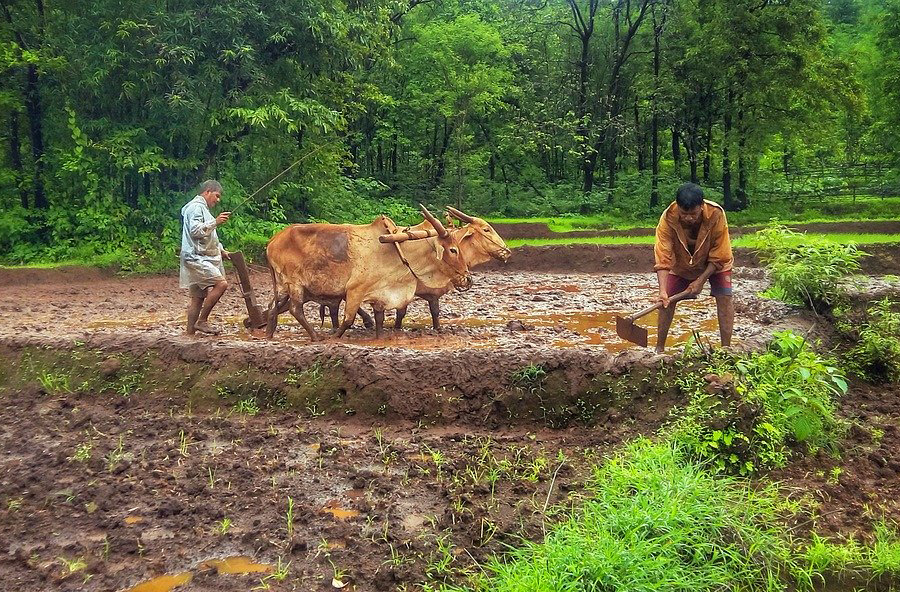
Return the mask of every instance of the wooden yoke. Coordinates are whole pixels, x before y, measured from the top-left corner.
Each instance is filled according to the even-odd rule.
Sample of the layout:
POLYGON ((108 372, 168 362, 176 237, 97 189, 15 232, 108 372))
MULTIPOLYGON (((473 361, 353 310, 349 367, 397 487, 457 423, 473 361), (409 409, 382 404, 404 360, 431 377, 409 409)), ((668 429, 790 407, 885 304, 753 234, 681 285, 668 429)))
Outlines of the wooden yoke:
POLYGON ((264 327, 267 323, 265 316, 262 311, 256 303, 254 292, 251 285, 247 266, 242 252, 239 251, 231 253, 230 257, 240 281, 241 294, 245 301, 249 316, 243 322, 245 327, 251 329, 256 329, 264 327))
POLYGON ((410 230, 409 229, 399 230, 391 234, 388 228, 388 234, 379 236, 379 241, 383 243, 395 243, 395 244, 409 240, 417 240, 436 237, 439 235, 436 230, 410 230))

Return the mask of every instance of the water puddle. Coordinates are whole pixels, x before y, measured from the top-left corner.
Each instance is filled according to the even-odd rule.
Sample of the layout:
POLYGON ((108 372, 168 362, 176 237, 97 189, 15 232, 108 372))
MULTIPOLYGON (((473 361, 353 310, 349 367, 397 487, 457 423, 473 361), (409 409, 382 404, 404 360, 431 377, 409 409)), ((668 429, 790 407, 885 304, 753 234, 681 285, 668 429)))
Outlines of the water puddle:
POLYGON ((176 574, 169 574, 157 577, 141 583, 124 592, 169 592, 192 581, 195 571, 210 570, 215 570, 218 575, 237 575, 269 573, 275 569, 272 565, 256 563, 248 556, 233 556, 220 559, 213 559, 202 562, 195 567, 193 571, 188 571, 176 574))
POLYGON ((344 521, 357 517, 361 514, 359 510, 341 508, 334 500, 321 509, 322 512, 331 514, 336 519, 344 521))
POLYGON ((139 584, 127 590, 126 592, 169 592, 192 581, 193 576, 193 572, 182 572, 184 573, 160 576, 139 584))
MULTIPOLYGON (((583 346, 600 346, 612 353, 616 353, 638 347, 621 339, 616 334, 616 316, 630 314, 626 312, 598 312, 580 311, 578 312, 535 314, 523 314, 515 317, 489 318, 469 317, 448 320, 446 323, 466 327, 477 328, 506 326, 510 321, 518 321, 527 326, 543 328, 558 328, 577 333, 577 337, 566 336, 552 341, 553 346, 563 348, 583 346)), ((716 317, 706 318, 710 313, 709 307, 706 303, 687 302, 679 304, 671 329, 668 343, 672 345, 686 342, 691 336, 695 328, 702 336, 715 340, 718 335, 718 323, 716 317)), ((638 320, 636 324, 647 329, 650 337, 650 346, 655 345, 656 329, 658 325, 658 313, 654 312, 638 320)))
POLYGON ((272 565, 254 563, 250 557, 246 556, 235 556, 222 559, 204 561, 198 567, 198 569, 215 569, 218 575, 231 574, 270 573, 273 569, 272 565))

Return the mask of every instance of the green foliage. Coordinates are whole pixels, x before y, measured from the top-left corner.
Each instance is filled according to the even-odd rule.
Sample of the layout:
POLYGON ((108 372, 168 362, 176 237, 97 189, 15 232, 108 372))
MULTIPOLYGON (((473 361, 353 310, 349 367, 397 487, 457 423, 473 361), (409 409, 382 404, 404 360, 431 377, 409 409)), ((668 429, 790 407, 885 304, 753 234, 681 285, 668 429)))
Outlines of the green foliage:
POLYGON ((737 210, 730 222, 744 224, 779 219, 896 217, 896 203, 879 199, 900 192, 900 172, 894 159, 900 126, 895 106, 900 96, 900 2, 762 2, 739 0, 604 3, 581 1, 539 3, 526 9, 511 1, 368 2, 236 0, 211 7, 194 0, 171 4, 94 1, 73 12, 62 5, 9 0, 9 26, 0 29, 0 139, 5 157, 0 165, 0 264, 65 262, 117 266, 125 272, 152 272, 175 267, 180 229, 179 210, 200 180, 217 176, 226 186, 222 209, 230 209, 290 166, 286 174, 239 209, 221 232, 225 247, 260 262, 265 240, 286 223, 317 221, 365 223, 384 212, 402 224, 417 222, 416 203, 453 204, 482 215, 555 217, 590 214, 600 226, 652 225, 680 182, 701 179, 709 197, 737 210), (660 207, 650 208, 652 115, 657 115, 660 207), (723 149, 732 148, 732 188, 725 194, 723 149), (659 31, 659 73, 652 69, 655 31, 659 31))
POLYGON ((900 537, 897 532, 896 526, 881 519, 875 526, 875 542, 867 547, 851 537, 846 542, 832 542, 813 533, 811 541, 800 553, 800 560, 807 564, 811 573, 818 574, 824 582, 829 576, 852 575, 878 577, 884 575, 896 577, 900 574, 900 537))
POLYGON ((866 254, 859 250, 855 244, 838 244, 803 236, 778 224, 773 224, 756 234, 759 257, 772 274, 773 284, 767 294, 791 303, 804 305, 820 313, 839 303, 845 297, 845 289, 841 283, 842 279, 859 269, 859 259, 866 254))
POLYGON ((900 312, 895 312, 897 304, 887 298, 869 305, 866 318, 856 332, 857 344, 847 353, 847 363, 855 373, 870 380, 900 382, 900 312))
POLYGON ((770 487, 755 491, 728 479, 718 478, 687 462, 676 446, 639 440, 598 469, 591 484, 591 496, 577 512, 553 528, 542 543, 525 543, 503 559, 491 561, 485 576, 476 579, 473 589, 496 592, 599 589, 695 591, 733 589, 780 590, 801 566, 793 558, 778 518, 782 510, 776 491, 770 487))
POLYGON ((790 445, 802 443, 811 449, 834 446, 844 426, 835 416, 835 398, 847 392, 847 383, 837 368, 810 351, 805 340, 789 331, 777 333, 766 352, 740 357, 718 354, 703 369, 704 379, 686 369, 677 381, 680 390, 689 397, 686 407, 665 431, 668 436, 680 444, 691 457, 720 471, 744 475, 768 468, 783 466, 787 460, 790 445))
POLYGON ((512 373, 511 378, 511 382, 514 387, 533 394, 540 392, 543 388, 543 384, 547 374, 546 370, 542 366, 535 364, 530 364, 512 373))

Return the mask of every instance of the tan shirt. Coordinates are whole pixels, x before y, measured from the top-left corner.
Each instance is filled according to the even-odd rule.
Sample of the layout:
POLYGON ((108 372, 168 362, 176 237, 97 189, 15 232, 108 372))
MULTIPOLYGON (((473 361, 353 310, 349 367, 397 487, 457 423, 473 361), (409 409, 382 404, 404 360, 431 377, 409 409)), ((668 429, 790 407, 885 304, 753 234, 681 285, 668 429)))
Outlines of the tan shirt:
POLYGON ((689 280, 698 278, 710 262, 716 266, 716 272, 729 271, 733 268, 733 256, 724 208, 713 202, 705 200, 702 206, 701 225, 695 241, 691 241, 678 219, 677 203, 673 202, 663 213, 656 229, 656 237, 654 249, 655 263, 654 270, 667 270, 671 273, 689 280))

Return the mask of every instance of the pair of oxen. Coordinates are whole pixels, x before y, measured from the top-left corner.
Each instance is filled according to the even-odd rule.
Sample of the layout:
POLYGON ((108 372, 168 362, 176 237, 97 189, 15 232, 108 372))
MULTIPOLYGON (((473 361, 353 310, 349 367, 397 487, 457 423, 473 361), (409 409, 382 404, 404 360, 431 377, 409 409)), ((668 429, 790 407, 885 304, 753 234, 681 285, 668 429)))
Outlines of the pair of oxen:
POLYGON ((416 296, 428 301, 434 328, 439 331, 439 298, 453 289, 466 290, 473 283, 468 269, 492 259, 506 261, 512 252, 487 221, 447 207, 449 230, 424 206, 420 206, 424 220, 418 225, 401 229, 387 216, 379 216, 369 225, 297 224, 287 227, 275 235, 267 244, 267 258, 273 273, 274 297, 268 313, 267 336, 274 336, 279 314, 289 310, 314 341, 320 338, 304 314, 303 305, 310 300, 330 309, 332 322, 338 338, 351 326, 358 312, 368 327, 372 320, 360 307, 369 302, 374 310, 376 337, 382 334, 385 310, 397 309, 395 328, 400 329, 409 304, 416 296), (346 302, 342 321, 338 327, 338 309, 342 300, 346 302), (451 225, 454 218, 461 226, 451 225))

